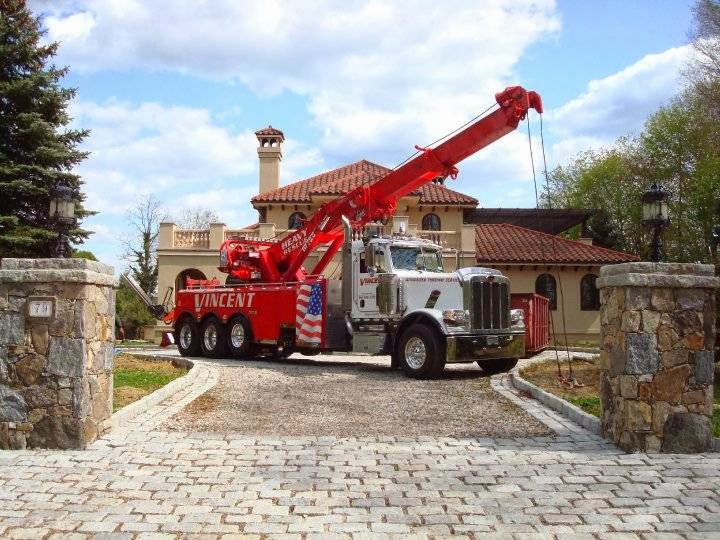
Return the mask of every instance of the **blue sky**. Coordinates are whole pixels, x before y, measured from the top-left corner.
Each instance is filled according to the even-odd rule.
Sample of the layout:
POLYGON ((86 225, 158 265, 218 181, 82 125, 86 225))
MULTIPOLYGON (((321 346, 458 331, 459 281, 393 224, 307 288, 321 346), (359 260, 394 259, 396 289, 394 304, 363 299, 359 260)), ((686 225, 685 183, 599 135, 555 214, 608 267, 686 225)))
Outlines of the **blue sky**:
MULTIPOLYGON (((121 270, 122 237, 127 233, 125 214, 139 196, 151 193, 163 201, 168 217, 194 207, 213 209, 231 228, 257 221, 248 199, 257 193, 257 158, 254 131, 270 123, 286 133, 280 182, 284 184, 363 158, 391 167, 404 159, 416 144, 429 143, 491 105, 494 93, 514 83, 539 91, 545 101, 545 142, 550 167, 567 162, 579 151, 611 144, 617 137, 639 131, 645 118, 682 88, 681 68, 690 56, 691 1, 591 0, 375 1, 371 0, 286 2, 278 0, 247 2, 228 0, 30 0, 31 9, 42 15, 49 39, 61 41, 57 62, 72 68, 65 84, 79 88, 71 110, 76 125, 93 130, 84 146, 92 156, 77 168, 86 182, 87 206, 100 212, 84 224, 96 233, 84 246, 121 270)), ((460 164, 461 175, 450 187, 477 197, 483 206, 527 207, 535 204, 527 137, 524 131, 508 136, 460 164)), ((534 144, 539 134, 536 118, 533 123, 534 144)))

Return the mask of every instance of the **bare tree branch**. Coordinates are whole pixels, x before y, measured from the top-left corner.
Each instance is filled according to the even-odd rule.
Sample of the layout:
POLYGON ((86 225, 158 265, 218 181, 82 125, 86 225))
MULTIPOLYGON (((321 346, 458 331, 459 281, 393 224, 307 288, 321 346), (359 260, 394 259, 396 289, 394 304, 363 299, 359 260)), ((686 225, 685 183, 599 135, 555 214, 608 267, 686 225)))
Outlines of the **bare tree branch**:
POLYGON ((211 223, 217 223, 220 219, 217 213, 209 209, 200 207, 184 208, 180 213, 175 215, 174 221, 180 228, 187 229, 207 229, 211 223))
POLYGON ((134 206, 127 212, 126 217, 131 233, 124 242, 125 248, 124 258, 128 261, 130 270, 134 278, 147 293, 151 295, 155 293, 157 285, 157 277, 158 271, 156 254, 159 231, 159 225, 166 217, 161 202, 151 194, 138 199, 134 206))

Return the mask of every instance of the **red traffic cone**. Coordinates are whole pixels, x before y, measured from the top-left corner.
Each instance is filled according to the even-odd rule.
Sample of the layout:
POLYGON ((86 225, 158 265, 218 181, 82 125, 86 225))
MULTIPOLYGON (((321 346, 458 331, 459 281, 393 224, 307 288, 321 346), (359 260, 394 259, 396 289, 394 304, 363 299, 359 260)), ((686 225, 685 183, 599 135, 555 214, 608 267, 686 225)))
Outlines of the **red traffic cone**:
POLYGON ((169 332, 162 333, 162 337, 160 345, 162 347, 167 347, 175 344, 174 337, 173 333, 169 332))

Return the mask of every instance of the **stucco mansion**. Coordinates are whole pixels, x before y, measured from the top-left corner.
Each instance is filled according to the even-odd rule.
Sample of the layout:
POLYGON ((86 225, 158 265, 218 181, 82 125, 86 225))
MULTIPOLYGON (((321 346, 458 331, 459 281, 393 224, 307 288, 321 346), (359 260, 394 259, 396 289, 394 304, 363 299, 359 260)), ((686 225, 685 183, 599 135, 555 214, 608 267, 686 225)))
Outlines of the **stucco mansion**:
MULTIPOLYGON (((443 247, 444 266, 446 270, 475 265, 497 268, 510 278, 512 293, 538 293, 549 298, 556 339, 566 333, 569 340, 596 340, 599 334, 599 295, 594 283, 601 265, 638 260, 636 256, 592 245, 588 238, 575 241, 562 238, 558 234, 586 220, 593 212, 580 210, 495 209, 478 208, 479 200, 438 183, 429 183, 400 200, 391 223, 373 226, 381 233, 404 232, 432 240, 443 247)), ((227 238, 277 239, 298 226, 324 203, 360 185, 369 183, 388 172, 389 168, 364 160, 353 163, 283 186, 279 182, 284 134, 271 126, 257 131, 259 166, 259 192, 251 201, 259 216, 257 224, 235 230, 222 223, 213 223, 205 230, 178 229, 173 223, 161 223, 158 248, 158 293, 161 299, 168 287, 181 288, 186 277, 209 279, 216 277, 222 284, 226 276, 216 269, 219 245, 227 238)), ((339 273, 339 262, 328 265, 325 273, 331 276, 339 273)), ((158 339, 165 326, 160 323, 148 337, 158 339)), ((321 251, 313 255, 306 265, 310 267, 323 255, 321 251)))

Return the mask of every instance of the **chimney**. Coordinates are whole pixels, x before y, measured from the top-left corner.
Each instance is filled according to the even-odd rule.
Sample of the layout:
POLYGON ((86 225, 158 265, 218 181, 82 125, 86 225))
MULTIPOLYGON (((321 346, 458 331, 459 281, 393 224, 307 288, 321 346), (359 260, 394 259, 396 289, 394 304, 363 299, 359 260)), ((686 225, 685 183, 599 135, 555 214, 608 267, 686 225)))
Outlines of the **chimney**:
POLYGON ((279 167, 282 157, 281 144, 284 140, 284 135, 282 131, 275 129, 271 125, 255 132, 259 145, 257 150, 259 159, 259 195, 279 188, 279 167))

